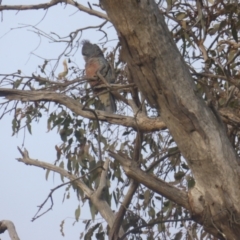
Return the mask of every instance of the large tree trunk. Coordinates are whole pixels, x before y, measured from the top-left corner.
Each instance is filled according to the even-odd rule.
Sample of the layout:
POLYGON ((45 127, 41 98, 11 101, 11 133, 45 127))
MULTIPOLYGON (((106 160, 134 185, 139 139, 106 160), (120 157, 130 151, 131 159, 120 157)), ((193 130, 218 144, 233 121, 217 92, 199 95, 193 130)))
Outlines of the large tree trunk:
POLYGON ((240 185, 240 170, 237 156, 229 141, 223 125, 219 117, 199 98, 194 90, 194 83, 189 72, 188 68, 180 54, 169 32, 162 16, 154 0, 126 0, 122 1, 116 0, 102 0, 102 3, 111 21, 117 30, 122 47, 122 55, 133 75, 135 83, 151 105, 157 108, 170 131, 180 150, 187 161, 194 175, 196 183, 195 187, 189 192, 189 200, 192 210, 192 214, 205 228, 209 232, 222 239, 239 239, 240 233, 240 227, 238 223, 240 216, 240 193, 239 189, 240 185))

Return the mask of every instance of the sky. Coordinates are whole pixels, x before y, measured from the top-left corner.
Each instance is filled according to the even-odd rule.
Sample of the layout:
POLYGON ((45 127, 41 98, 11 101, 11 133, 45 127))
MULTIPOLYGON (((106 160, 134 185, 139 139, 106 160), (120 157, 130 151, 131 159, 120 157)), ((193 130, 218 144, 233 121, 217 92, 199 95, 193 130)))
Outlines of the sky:
MULTIPOLYGON (((0 170, 0 188, 1 192, 0 199, 0 220, 10 220, 14 223, 20 238, 26 240, 69 239, 73 240, 78 239, 83 226, 82 221, 80 221, 73 226, 74 218, 74 213, 80 203, 73 192, 68 200, 62 201, 65 187, 58 190, 53 194, 54 200, 54 205, 52 210, 40 218, 33 222, 30 221, 38 209, 37 207, 45 200, 51 189, 62 183, 59 176, 51 174, 46 182, 45 171, 39 168, 25 165, 15 159, 21 157, 16 147, 26 148, 29 152, 30 157, 51 163, 55 162, 56 156, 54 146, 62 142, 56 131, 47 132, 47 115, 42 118, 40 124, 35 123, 32 127, 32 135, 26 132, 24 141, 24 131, 20 132, 17 136, 12 136, 12 130, 11 126, 12 116, 7 114, 0 122, 0 170), (63 238, 60 232, 60 225, 62 220, 66 220, 64 229, 65 237, 63 238)), ((20 69, 24 75, 30 75, 38 69, 37 65, 42 65, 44 60, 39 57, 44 57, 49 59, 58 57, 65 45, 61 44, 52 43, 48 40, 39 37, 33 32, 31 27, 26 27, 26 25, 34 25, 47 33, 54 32, 62 36, 66 36, 72 31, 88 25, 96 25, 104 22, 101 19, 91 16, 79 11, 73 7, 62 4, 53 7, 46 12, 42 10, 35 10, 19 12, 15 11, 4 11, 0 25, 0 74, 12 73, 20 69)), ((40 0, 3 0, 1 5, 34 4, 48 2, 40 0)), ((94 31, 88 31, 83 33, 82 39, 88 39, 92 42, 97 43, 101 37, 101 33, 94 31)), ((79 49, 73 59, 81 69, 84 67, 84 63, 79 49)), ((87 206, 85 210, 81 209, 81 214, 80 219, 91 218, 87 206)), ((0 235, 0 240, 10 240, 7 230, 5 233, 0 235)), ((113 29, 109 29, 110 35, 110 39, 116 40, 116 36, 113 29)), ((87 1, 78 1, 86 6, 87 1)), ((61 71, 61 65, 56 71, 56 74, 61 71)), ((99 1, 89 1, 96 4, 99 1)), ((107 47, 111 47, 111 43, 107 47)))

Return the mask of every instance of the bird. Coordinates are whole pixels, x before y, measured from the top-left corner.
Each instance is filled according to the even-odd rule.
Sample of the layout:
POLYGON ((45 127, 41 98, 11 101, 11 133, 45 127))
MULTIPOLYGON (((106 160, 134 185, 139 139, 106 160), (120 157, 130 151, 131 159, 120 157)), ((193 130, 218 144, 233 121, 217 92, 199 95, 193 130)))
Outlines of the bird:
MULTIPOLYGON (((88 40, 83 40, 82 43, 82 54, 84 58, 85 62, 85 70, 86 76, 90 78, 97 77, 99 72, 109 84, 114 83, 115 79, 114 80, 114 75, 112 69, 110 65, 104 56, 103 52, 97 44, 93 44, 88 40)), ((97 94, 99 99, 101 103, 101 106, 99 110, 101 110, 105 111, 109 113, 115 113, 117 109, 116 108, 116 103, 114 95, 110 92, 106 92, 107 88, 94 88, 104 83, 99 79, 95 81, 90 81, 91 88, 92 88, 94 93, 97 94), (101 95, 101 92, 105 92, 103 93, 101 95)))

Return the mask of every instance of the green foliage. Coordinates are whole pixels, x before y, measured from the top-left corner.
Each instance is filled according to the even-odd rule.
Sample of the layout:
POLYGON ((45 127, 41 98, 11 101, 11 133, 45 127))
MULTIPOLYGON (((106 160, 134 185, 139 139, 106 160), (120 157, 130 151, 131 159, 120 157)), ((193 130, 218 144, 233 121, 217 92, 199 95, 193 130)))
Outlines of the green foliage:
MULTIPOLYGON (((211 103, 219 110, 226 108, 235 114, 239 114, 240 105, 239 98, 240 77, 239 50, 240 13, 238 1, 190 1, 168 0, 159 2, 158 8, 163 14, 174 39, 192 75, 195 86, 196 95, 211 103)), ((77 177, 93 191, 98 188, 102 170, 102 163, 100 159, 100 146, 102 153, 103 161, 105 161, 109 149, 113 149, 121 155, 134 161, 138 129, 110 124, 106 121, 90 120, 77 115, 72 111, 57 103, 45 101, 28 101, 14 101, 13 107, 9 107, 7 103, 2 104, 3 114, 13 111, 12 130, 14 136, 22 129, 27 129, 29 134, 35 134, 32 125, 34 121, 38 123, 43 116, 47 116, 47 131, 56 131, 59 136, 59 141, 55 146, 56 157, 54 164, 65 169, 71 174, 77 177), (100 125, 101 131, 99 134, 98 121, 100 125)), ((193 236, 200 236, 200 239, 210 239, 208 234, 196 224, 182 224, 183 220, 191 214, 178 205, 159 195, 141 184, 135 193, 123 219, 122 226, 125 231, 135 229, 129 236, 129 239, 164 239, 168 237, 172 239, 188 239, 190 229, 193 236), (178 233, 170 234, 173 228, 178 229, 178 233), (150 224, 146 228, 137 228, 144 224, 150 224)), ((168 130, 144 132, 137 165, 145 172, 174 186, 187 191, 195 186, 195 181, 189 166, 180 152, 173 138, 168 130)), ((100 101, 94 96, 88 83, 83 79, 84 71, 76 67, 69 57, 69 69, 64 77, 67 81, 59 83, 59 79, 54 78, 54 74, 48 74, 50 61, 45 60, 39 68, 39 73, 31 76, 25 76, 20 72, 3 78, 2 83, 9 83, 12 89, 20 89, 58 92, 70 97, 80 103, 86 108, 99 109, 100 101)), ((118 161, 111 159, 107 177, 108 182, 102 198, 116 211, 121 206, 131 182, 124 173, 118 161)), ((84 208, 88 202, 91 219, 84 219, 85 228, 80 238, 89 239, 105 239, 108 233, 107 224, 99 220, 99 213, 91 201, 87 199, 83 191, 73 182, 66 187, 63 200, 70 199, 70 189, 73 189, 84 208)), ((131 84, 125 63, 118 59, 118 45, 114 50, 105 54, 113 64, 116 74, 116 83, 124 85, 131 84)), ((226 123, 230 126, 229 136, 236 150, 240 151, 240 137, 237 125, 229 121, 226 123)), ((119 100, 118 105, 118 114, 125 116, 133 116, 129 106, 119 100)), ((149 118, 157 117, 162 114, 157 112, 144 100, 139 110, 146 109, 149 118)), ((79 204, 75 210, 75 220, 80 221, 81 210, 79 204)), ((119 91, 122 97, 133 99, 130 91, 119 91)), ((63 227, 65 222, 61 221, 61 232, 64 237, 63 227)), ((48 169, 46 173, 46 180, 51 173, 48 169)), ((62 182, 66 180, 61 176, 62 182)))

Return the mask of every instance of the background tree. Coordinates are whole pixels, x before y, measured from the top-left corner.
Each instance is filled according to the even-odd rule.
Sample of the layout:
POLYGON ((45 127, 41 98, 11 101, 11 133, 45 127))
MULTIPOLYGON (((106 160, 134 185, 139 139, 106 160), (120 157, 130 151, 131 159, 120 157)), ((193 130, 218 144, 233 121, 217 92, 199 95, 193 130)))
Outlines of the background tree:
MULTIPOLYGON (((62 142, 55 147, 57 160, 50 163, 33 160, 26 150, 19 149, 21 156, 18 161, 42 168, 47 169, 47 176, 52 172, 59 173, 65 182, 51 192, 46 200, 51 200, 53 191, 62 186, 67 185, 66 192, 72 187, 84 206, 89 203, 92 219, 85 220, 86 227, 83 234, 88 240, 94 235, 98 239, 122 239, 126 238, 171 239, 237 239, 240 234, 239 181, 239 94, 239 53, 238 33, 240 26, 240 7, 238 1, 133 1, 103 0, 98 4, 88 3, 88 8, 72 0, 56 1, 41 4, 14 6, 0 6, 0 10, 18 10, 49 9, 59 3, 70 6, 104 20, 96 26, 87 26, 72 32, 66 37, 53 33, 49 34, 33 26, 34 31, 56 43, 61 42, 67 43, 62 53, 53 60, 46 60, 37 73, 24 77, 21 71, 11 74, 2 74, 0 96, 5 97, 1 104, 3 116, 11 111, 13 117, 12 126, 15 135, 24 127, 31 133, 31 123, 35 120, 40 121, 43 112, 48 112, 48 130, 58 129, 62 142), (100 30, 105 36, 99 42, 115 72, 116 80, 114 84, 106 84, 100 87, 112 92, 118 100, 118 114, 112 114, 97 110, 100 103, 89 86, 88 81, 96 81, 96 78, 86 78, 83 71, 71 61, 72 56, 80 51, 81 33, 90 28, 100 30), (104 44, 109 41, 108 37, 109 25, 115 28, 118 38, 113 49, 104 50, 104 44), (63 61, 65 68, 57 77, 56 68, 63 61), (99 213, 105 221, 94 219, 99 213), (68 58, 68 70, 62 56, 68 58)), ((43 202, 35 218, 44 213, 45 202, 43 202)), ((77 208, 75 216, 78 221, 81 208, 77 208)))

